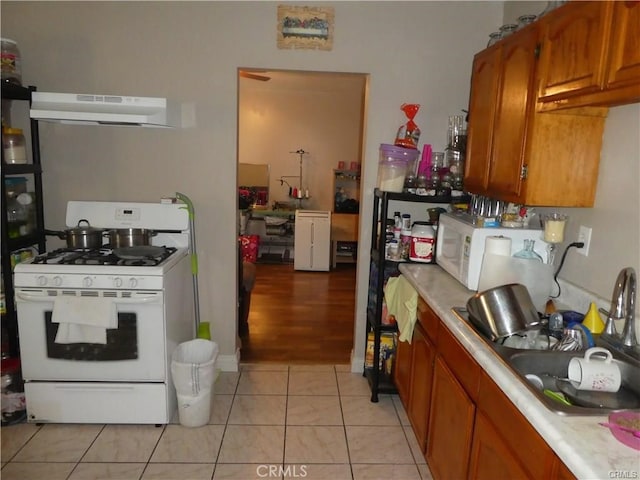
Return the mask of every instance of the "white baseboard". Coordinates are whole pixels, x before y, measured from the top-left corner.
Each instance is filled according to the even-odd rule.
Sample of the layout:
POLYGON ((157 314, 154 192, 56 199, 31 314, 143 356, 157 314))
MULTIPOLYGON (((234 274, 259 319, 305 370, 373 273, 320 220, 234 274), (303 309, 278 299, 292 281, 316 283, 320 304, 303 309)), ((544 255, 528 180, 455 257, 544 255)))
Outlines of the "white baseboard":
POLYGON ((352 356, 351 361, 351 372, 354 373, 363 373, 364 358, 359 358, 352 356))
POLYGON ((219 355, 217 359, 217 368, 222 371, 229 372, 239 372, 240 356, 240 350, 238 349, 235 354, 229 355, 219 355))

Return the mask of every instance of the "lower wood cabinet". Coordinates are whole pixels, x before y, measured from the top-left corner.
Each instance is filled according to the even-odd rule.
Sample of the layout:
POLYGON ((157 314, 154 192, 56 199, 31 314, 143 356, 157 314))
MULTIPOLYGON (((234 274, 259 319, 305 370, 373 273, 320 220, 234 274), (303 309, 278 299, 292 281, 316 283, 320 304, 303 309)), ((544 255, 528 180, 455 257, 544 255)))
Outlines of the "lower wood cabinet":
POLYGON ((509 447, 482 412, 478 411, 475 418, 475 424, 469 470, 469 478, 479 480, 514 479, 526 479, 530 478, 526 471, 514 457, 509 447))
MULTIPOLYGON (((484 372, 481 376, 479 396, 477 404, 478 409, 493 426, 496 433, 495 439, 501 439, 504 444, 509 446, 505 465, 511 467, 511 463, 518 462, 525 467, 530 478, 551 478, 552 474, 555 455, 548 445, 506 395, 484 372)), ((506 475, 509 470, 505 470, 506 475)))
POLYGON ((418 323, 414 330, 412 343, 413 347, 412 353, 411 390, 408 408, 408 416, 421 449, 424 453, 427 440, 427 432, 431 399, 433 368, 434 361, 436 353, 435 347, 431 342, 425 332, 420 323, 418 323))
POLYGON ((403 405, 408 414, 409 411, 409 403, 411 388, 411 378, 412 362, 413 344, 405 341, 398 341, 396 349, 396 357, 394 365, 394 382, 403 405))
POLYGON ((433 365, 436 353, 435 344, 440 320, 421 298, 419 299, 418 312, 418 320, 415 326, 411 343, 405 342, 398 342, 394 375, 395 384, 421 450, 424 454, 426 444, 432 385, 433 365))
POLYGON ((559 458, 556 458, 554 472, 551 478, 558 480, 576 480, 576 478, 573 474, 559 458))
POLYGON ((547 479, 570 480, 575 478, 540 435, 506 395, 485 372, 421 297, 418 306, 418 317, 411 344, 399 341, 394 376, 398 391, 421 449, 435 480, 465 479, 474 480, 491 479, 547 479))
POLYGON ((434 366, 431 406, 429 421, 429 435, 427 441, 426 460, 435 479, 465 479, 468 475, 468 462, 470 455, 476 407, 472 400, 444 362, 442 356, 437 355, 434 366))

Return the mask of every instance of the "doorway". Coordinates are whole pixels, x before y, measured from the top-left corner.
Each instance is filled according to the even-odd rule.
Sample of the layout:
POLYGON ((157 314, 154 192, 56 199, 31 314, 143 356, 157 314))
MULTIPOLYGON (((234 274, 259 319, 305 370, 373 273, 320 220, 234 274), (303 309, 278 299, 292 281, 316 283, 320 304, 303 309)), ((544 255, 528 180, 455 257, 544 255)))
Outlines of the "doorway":
MULTIPOLYGON (((250 215, 241 215, 240 233, 262 234, 259 239, 266 240, 259 249, 256 267, 256 281, 249 312, 249 333, 242 338, 244 354, 241 348, 241 361, 304 361, 316 363, 348 363, 352 347, 355 316, 355 263, 338 263, 328 272, 293 271, 294 250, 292 222, 296 208, 329 211, 335 213, 337 169, 360 169, 364 142, 364 124, 368 75, 356 73, 239 69, 238 77, 238 164, 264 165, 269 174, 266 205, 259 205, 250 215), (275 219, 290 220, 281 227, 259 231, 259 220, 247 222, 247 218, 263 217, 273 214, 275 219), (333 344, 321 347, 319 339, 333 327, 344 332, 333 344), (312 313, 302 311, 315 301, 304 292, 309 287, 319 302, 312 313), (268 341, 279 343, 279 353, 269 355, 268 341), (271 234, 281 230, 286 233, 274 242, 271 234), (292 194, 294 189, 306 192, 301 200, 292 194), (296 333, 294 342, 287 342, 287 331, 296 333), (340 322, 325 323, 336 317, 340 315, 340 322), (301 158, 299 150, 306 152, 301 158), (287 245, 287 233, 291 244, 287 245)), ((354 192, 354 202, 360 203, 360 189, 354 192)), ((357 241, 357 210, 353 222, 357 241)), ((238 176, 238 186, 246 187, 238 176)))

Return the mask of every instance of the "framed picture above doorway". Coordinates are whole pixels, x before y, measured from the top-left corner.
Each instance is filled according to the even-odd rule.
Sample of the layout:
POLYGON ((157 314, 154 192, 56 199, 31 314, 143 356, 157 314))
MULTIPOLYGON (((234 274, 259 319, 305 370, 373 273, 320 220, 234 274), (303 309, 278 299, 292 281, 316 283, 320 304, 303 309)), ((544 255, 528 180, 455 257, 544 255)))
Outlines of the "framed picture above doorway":
POLYGON ((279 49, 308 49, 331 50, 333 46, 334 12, 333 7, 299 7, 279 4, 277 12, 278 23, 277 32, 277 45, 279 49))

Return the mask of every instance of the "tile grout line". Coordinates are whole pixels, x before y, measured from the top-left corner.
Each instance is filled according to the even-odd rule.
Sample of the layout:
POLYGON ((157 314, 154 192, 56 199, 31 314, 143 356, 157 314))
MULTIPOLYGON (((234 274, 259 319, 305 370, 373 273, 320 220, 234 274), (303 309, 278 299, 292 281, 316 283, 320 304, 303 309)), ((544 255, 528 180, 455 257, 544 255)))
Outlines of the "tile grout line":
POLYGON ((338 373, 334 365, 334 374, 336 382, 338 393, 338 398, 342 423, 343 430, 345 441, 346 448, 347 452, 347 458, 349 466, 350 475, 352 480, 354 479, 353 464, 352 466, 351 455, 349 445, 345 419, 344 418, 344 412, 342 402, 342 398, 339 381, 338 380, 338 373))
MULTIPOLYGON (((36 431, 25 440, 22 444, 11 457, 10 459, 5 462, 5 466, 6 465, 13 461, 14 459, 31 440, 34 439, 37 434, 42 430, 43 426, 43 425, 35 425, 38 427, 36 431)), ((8 427, 4 427, 2 428, 6 428, 8 427)))
POLYGON ((234 405, 242 375, 244 372, 244 368, 240 367, 232 396, 231 404, 227 413, 221 438, 220 443, 216 457, 214 462, 212 476, 212 480, 215 476, 215 474, 218 467, 220 457, 222 450, 223 445, 229 424, 230 419, 232 410, 234 405))
POLYGON ((286 458, 287 434, 287 420, 288 414, 289 392, 291 376, 291 368, 290 364, 287 368, 287 377, 285 407, 284 429, 283 440, 282 466, 283 472, 284 472, 286 458))
MULTIPOLYGON (((151 458, 152 458, 161 440, 167 429, 168 424, 167 424, 163 426, 162 427, 162 431, 157 440, 152 450, 149 455, 149 456, 141 473, 141 474, 140 478, 144 477, 144 475, 149 466, 151 462, 151 458)), ((176 410, 175 414, 177 415, 178 414, 177 409, 176 410)))

